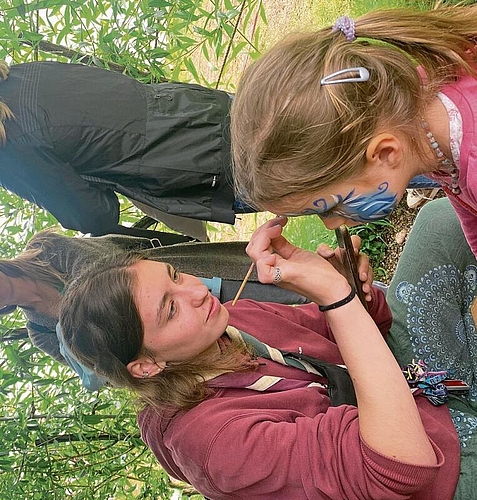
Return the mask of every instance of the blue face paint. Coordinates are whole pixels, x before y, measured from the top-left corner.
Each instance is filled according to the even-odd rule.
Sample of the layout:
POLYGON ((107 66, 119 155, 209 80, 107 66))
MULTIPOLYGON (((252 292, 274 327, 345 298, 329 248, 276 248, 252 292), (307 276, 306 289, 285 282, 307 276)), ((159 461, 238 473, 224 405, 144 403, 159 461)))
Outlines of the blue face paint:
POLYGON ((330 195, 333 201, 329 203, 323 198, 318 199, 313 202, 313 208, 308 208, 299 214, 286 214, 290 216, 316 214, 324 219, 332 217, 342 217, 357 222, 370 222, 387 217, 397 205, 399 200, 396 194, 388 192, 389 184, 385 182, 378 186, 377 191, 363 195, 359 194, 355 196, 355 188, 344 197, 340 195, 330 195))

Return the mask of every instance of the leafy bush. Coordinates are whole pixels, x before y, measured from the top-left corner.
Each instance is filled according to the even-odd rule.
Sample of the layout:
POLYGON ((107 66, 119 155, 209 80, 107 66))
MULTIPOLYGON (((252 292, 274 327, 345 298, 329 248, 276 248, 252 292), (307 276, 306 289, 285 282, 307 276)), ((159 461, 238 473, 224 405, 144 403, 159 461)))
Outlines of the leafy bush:
POLYGON ((361 226, 350 228, 350 234, 358 234, 362 240, 361 249, 365 254, 369 256, 371 264, 373 268, 375 278, 379 280, 387 277, 386 269, 382 267, 382 263, 387 250, 385 241, 383 237, 383 231, 393 225, 387 220, 381 220, 361 226))

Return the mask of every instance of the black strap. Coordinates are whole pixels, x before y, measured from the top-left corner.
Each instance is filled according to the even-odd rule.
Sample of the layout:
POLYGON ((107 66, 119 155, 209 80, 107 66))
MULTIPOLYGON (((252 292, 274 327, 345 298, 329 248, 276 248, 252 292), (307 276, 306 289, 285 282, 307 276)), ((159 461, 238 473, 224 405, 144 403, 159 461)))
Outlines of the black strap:
POLYGON ((336 407, 344 404, 357 406, 356 395, 352 381, 347 369, 340 366, 310 356, 289 352, 281 351, 283 355, 295 358, 299 360, 305 361, 314 367, 324 375, 328 380, 327 390, 332 406, 336 407))

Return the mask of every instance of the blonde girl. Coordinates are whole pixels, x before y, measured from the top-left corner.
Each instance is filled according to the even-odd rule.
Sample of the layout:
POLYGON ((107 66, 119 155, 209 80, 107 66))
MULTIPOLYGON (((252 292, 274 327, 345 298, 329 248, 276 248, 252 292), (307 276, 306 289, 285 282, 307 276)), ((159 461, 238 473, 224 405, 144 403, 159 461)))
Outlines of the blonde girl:
POLYGON ((232 136, 235 182, 240 196, 258 208, 289 215, 317 213, 331 230, 344 222, 353 225, 386 217, 396 207, 412 177, 422 173, 442 184, 458 214, 473 253, 477 254, 477 134, 477 74, 476 69, 477 5, 464 7, 440 8, 426 12, 409 9, 373 11, 355 20, 343 16, 334 25, 315 32, 294 35, 281 42, 247 70, 239 86, 232 110, 232 136))

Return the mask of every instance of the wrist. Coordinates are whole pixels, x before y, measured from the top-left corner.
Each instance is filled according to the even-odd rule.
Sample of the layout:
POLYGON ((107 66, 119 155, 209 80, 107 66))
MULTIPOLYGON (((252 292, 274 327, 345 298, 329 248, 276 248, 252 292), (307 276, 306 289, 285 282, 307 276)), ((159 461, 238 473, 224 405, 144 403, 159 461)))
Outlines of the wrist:
POLYGON ((351 290, 351 287, 346 278, 341 275, 338 277, 333 277, 333 279, 328 281, 327 288, 317 291, 316 296, 318 305, 322 306, 326 306, 339 301, 350 294, 351 290))
POLYGON ((352 287, 348 287, 350 288, 350 292, 346 296, 339 300, 329 304, 323 305, 323 304, 318 306, 320 311, 323 312, 329 311, 335 309, 336 309, 347 304, 353 300, 356 295, 356 290, 352 287))

